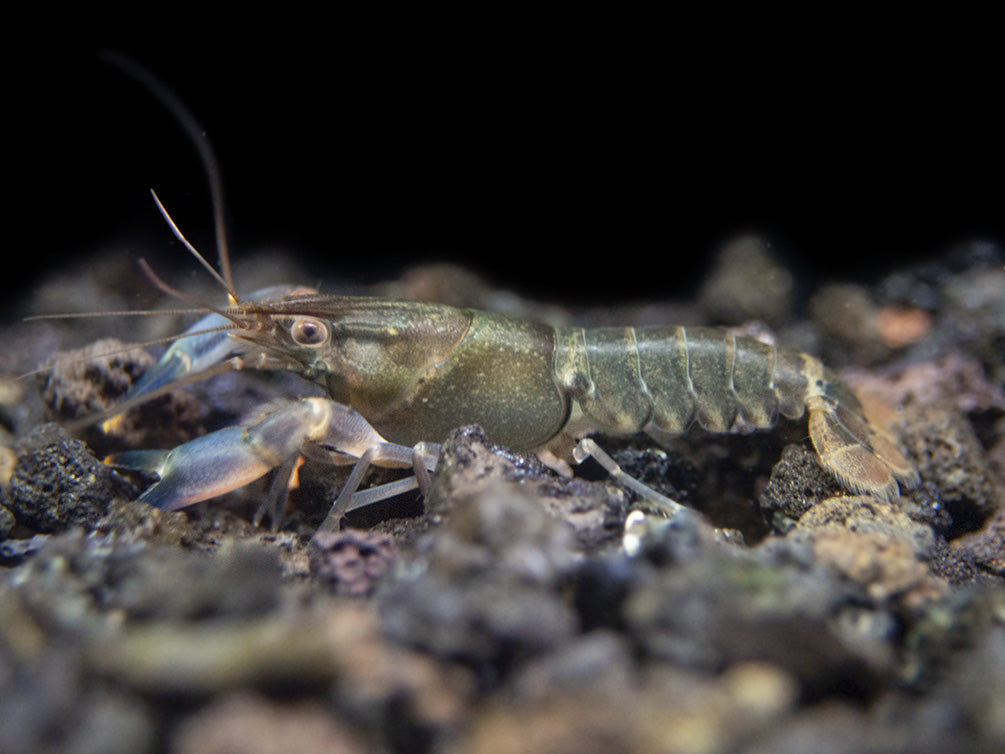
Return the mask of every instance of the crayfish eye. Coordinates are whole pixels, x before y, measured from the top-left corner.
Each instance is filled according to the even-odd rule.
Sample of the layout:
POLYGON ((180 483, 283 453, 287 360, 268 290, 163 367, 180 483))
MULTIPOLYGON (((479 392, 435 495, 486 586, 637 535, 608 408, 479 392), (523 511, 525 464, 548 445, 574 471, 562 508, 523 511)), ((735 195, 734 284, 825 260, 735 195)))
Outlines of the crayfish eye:
POLYGON ((294 321, 290 329, 290 335, 294 342, 302 346, 317 346, 326 342, 328 338, 328 328, 321 320, 310 317, 303 317, 294 321))

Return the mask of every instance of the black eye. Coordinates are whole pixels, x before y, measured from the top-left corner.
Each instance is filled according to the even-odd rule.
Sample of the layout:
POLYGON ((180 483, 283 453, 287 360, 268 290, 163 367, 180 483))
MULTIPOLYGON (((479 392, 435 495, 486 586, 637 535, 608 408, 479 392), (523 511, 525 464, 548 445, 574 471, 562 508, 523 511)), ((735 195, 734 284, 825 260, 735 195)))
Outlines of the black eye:
POLYGON ((314 318, 304 317, 294 321, 290 329, 291 338, 299 345, 306 346, 315 346, 320 345, 326 342, 328 338, 328 328, 322 321, 314 318))

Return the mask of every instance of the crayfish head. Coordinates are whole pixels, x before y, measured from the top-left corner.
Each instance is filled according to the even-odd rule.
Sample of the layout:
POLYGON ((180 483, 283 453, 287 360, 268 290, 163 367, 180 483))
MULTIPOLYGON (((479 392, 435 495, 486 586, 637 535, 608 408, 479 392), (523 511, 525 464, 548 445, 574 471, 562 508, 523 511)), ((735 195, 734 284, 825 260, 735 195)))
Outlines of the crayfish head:
POLYGON ((468 311, 433 304, 373 300, 357 301, 355 305, 329 320, 330 340, 319 349, 327 371, 327 387, 332 398, 348 404, 372 421, 398 408, 414 394, 418 385, 434 376, 437 370, 451 355, 470 327, 471 319, 468 311))

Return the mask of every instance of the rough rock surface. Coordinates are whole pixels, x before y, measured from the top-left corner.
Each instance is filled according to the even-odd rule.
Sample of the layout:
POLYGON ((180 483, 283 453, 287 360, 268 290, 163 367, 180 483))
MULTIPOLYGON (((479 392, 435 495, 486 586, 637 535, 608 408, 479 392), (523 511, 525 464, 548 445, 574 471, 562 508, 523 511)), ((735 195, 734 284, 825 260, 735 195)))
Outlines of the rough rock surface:
MULTIPOLYGON (((414 492, 350 514, 342 530, 310 539, 346 475, 311 460, 301 468, 276 532, 251 523, 268 482, 171 514, 132 501, 145 479, 124 480, 49 419, 31 390, 0 390, 0 446, 6 459, 0 511, 0 750, 7 752, 343 752, 705 752, 1002 750, 1005 734, 1000 711, 1005 694, 1005 499, 1005 402, 1001 389, 1005 288, 1001 252, 897 271, 871 286, 844 282, 810 294, 810 320, 800 319, 793 278, 756 239, 744 239, 722 257, 699 300, 633 308, 643 321, 687 315, 706 325, 734 316, 770 322, 778 344, 812 350, 900 411, 898 431, 922 484, 888 501, 847 493, 821 468, 802 422, 783 422, 768 432, 726 436, 696 431, 660 446, 646 438, 598 438, 628 473, 688 507, 668 520, 588 463, 566 478, 529 456, 498 446, 477 427, 458 428, 447 440, 426 501, 414 492), (779 301, 737 296, 753 275, 779 287, 779 301)), ((175 395, 108 427, 87 430, 88 444, 148 448, 178 432, 183 440, 239 418, 302 381, 233 374, 175 395)), ((42 391, 64 419, 106 407, 153 358, 94 347, 95 364, 70 356, 42 391)), ((2 372, 12 376, 34 369, 39 345, 93 338, 95 322, 11 324, 2 372)), ((463 302, 591 325, 610 322, 612 313, 527 304, 455 269, 450 280, 467 280, 463 302)), ((415 271, 393 289, 460 295, 432 268, 415 271)), ((89 286, 66 279, 44 283, 32 307, 78 299, 89 286)), ((398 473, 384 471, 369 480, 380 484, 398 473)), ((736 320, 748 333, 764 327, 736 320)))

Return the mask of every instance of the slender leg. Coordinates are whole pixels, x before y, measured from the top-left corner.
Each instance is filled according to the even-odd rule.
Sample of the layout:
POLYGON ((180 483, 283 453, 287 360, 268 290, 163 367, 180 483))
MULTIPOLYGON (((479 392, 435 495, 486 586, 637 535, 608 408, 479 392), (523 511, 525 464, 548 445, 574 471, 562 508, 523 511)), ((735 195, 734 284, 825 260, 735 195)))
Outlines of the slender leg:
POLYGON ((431 484, 430 468, 434 470, 439 457, 440 445, 431 443, 421 442, 413 447, 412 464, 419 490, 424 497, 428 495, 431 484))
POLYGON ((615 482, 626 488, 632 490, 666 516, 671 517, 687 510, 684 506, 656 491, 625 473, 609 454, 590 438, 585 438, 580 440, 572 453, 577 463, 581 463, 589 457, 593 457, 608 472, 615 482))
POLYGON ((297 455, 289 458, 275 469, 273 478, 267 495, 259 506, 253 518, 253 526, 259 526, 267 514, 269 518, 271 531, 277 531, 285 508, 289 492, 290 481, 301 457, 297 455))
POLYGON ((438 460, 440 445, 421 442, 412 448, 389 443, 370 446, 360 456, 327 516, 319 527, 318 531, 337 531, 342 517, 349 511, 401 494, 417 487, 424 496, 431 486, 430 470, 435 468, 438 460), (415 476, 362 491, 357 490, 370 465, 384 461, 402 462, 406 458, 410 459, 415 476))
POLYGON ((349 504, 357 490, 377 451, 377 446, 371 446, 365 450, 355 465, 347 480, 323 522, 318 528, 317 532, 337 531, 342 518, 349 508, 349 504))

